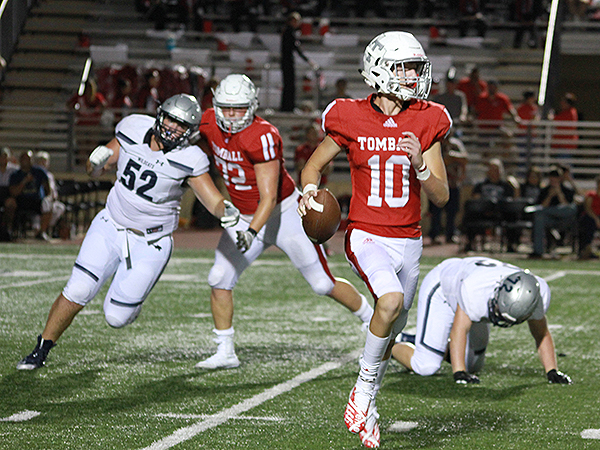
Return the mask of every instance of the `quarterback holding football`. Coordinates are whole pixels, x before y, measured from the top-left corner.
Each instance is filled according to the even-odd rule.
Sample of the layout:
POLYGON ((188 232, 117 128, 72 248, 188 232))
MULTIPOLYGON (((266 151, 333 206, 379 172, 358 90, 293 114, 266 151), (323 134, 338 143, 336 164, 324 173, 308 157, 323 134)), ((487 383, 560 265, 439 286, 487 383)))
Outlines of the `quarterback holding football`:
POLYGON ((426 100, 432 83, 431 63, 417 39, 410 32, 390 31, 375 37, 364 50, 362 75, 366 83, 377 92, 364 99, 336 99, 327 106, 322 116, 322 125, 326 136, 306 164, 301 176, 304 193, 297 212, 303 216, 310 207, 310 198, 316 194, 321 174, 337 154, 344 151, 350 163, 352 191, 345 242, 346 256, 354 270, 365 282, 376 302, 375 311, 368 331, 357 382, 351 392, 344 416, 345 424, 351 432, 359 434, 363 445, 378 448, 380 441, 375 399, 388 364, 392 344, 405 325, 417 286, 422 249, 420 193, 422 189, 434 204, 441 207, 449 200, 449 188, 441 150, 441 141, 448 135, 452 122, 449 114, 443 106, 426 100))
POLYGON ((200 106, 194 96, 179 94, 168 99, 159 107, 156 118, 138 114, 128 115, 117 124, 114 138, 105 146, 98 146, 89 157, 87 167, 89 175, 96 176, 108 170, 116 168, 117 180, 108 195, 105 209, 101 210, 93 220, 83 241, 67 285, 51 307, 45 327, 33 352, 18 363, 18 370, 32 370, 42 367, 50 350, 78 313, 94 298, 106 281, 113 277, 104 301, 105 320, 111 327, 120 328, 132 323, 138 316, 144 302, 169 261, 173 246, 172 234, 178 224, 180 202, 187 183, 210 213, 221 219, 221 224, 226 227, 235 225, 239 219, 239 211, 222 196, 210 177, 208 156, 197 146, 188 144, 188 136, 197 129, 201 116, 200 106))

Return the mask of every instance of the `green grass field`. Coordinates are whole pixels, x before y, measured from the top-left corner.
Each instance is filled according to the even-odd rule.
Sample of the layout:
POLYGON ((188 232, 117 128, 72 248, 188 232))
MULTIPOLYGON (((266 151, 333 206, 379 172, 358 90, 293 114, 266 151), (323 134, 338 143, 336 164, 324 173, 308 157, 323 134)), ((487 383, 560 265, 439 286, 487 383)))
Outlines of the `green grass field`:
MULTIPOLYGON (((284 256, 276 253, 264 256, 242 276, 236 292, 236 349, 242 364, 238 369, 208 372, 198 371, 193 365, 214 352, 207 279, 213 252, 177 250, 137 321, 124 329, 112 329, 103 321, 102 304, 106 287, 80 314, 50 354, 46 367, 34 372, 16 371, 15 364, 32 350, 46 320, 48 309, 66 282, 78 249, 72 246, 0 245, 0 449, 241 449, 362 449, 359 438, 346 430, 342 417, 348 394, 356 379, 358 353, 365 342, 357 318, 328 298, 316 296, 284 256)), ((559 357, 559 368, 573 377, 573 386, 548 385, 527 326, 493 330, 480 386, 454 385, 449 366, 444 365, 438 376, 423 378, 402 370, 398 363, 391 364, 378 399, 383 449, 600 449, 600 430, 599 391, 600 383, 599 326, 600 270, 596 262, 513 261, 550 280, 553 296, 548 317, 559 357)), ((363 293, 367 291, 340 254, 330 259, 333 273, 351 280, 363 293)), ((423 258, 421 276, 425 275, 440 259, 423 258)), ((414 326, 415 304, 407 328, 414 326)))

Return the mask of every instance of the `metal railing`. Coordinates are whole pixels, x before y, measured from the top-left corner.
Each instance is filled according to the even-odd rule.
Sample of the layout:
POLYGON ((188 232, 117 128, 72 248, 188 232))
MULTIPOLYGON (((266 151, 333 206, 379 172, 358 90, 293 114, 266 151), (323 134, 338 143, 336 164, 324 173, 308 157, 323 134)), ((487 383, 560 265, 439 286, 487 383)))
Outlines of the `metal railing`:
MULTIPOLYGON (((502 158, 508 172, 518 176, 524 174, 529 164, 539 166, 542 171, 548 171, 553 164, 564 164, 570 166, 573 176, 579 180, 591 180, 600 173, 600 122, 583 121, 575 122, 564 122, 545 120, 520 127, 508 122, 476 122, 466 125, 457 125, 455 132, 465 145, 469 154, 468 170, 473 178, 484 173, 487 160, 492 157, 502 158), (576 141, 570 139, 569 135, 578 136, 576 141)), ((47 108, 0 106, 0 138, 3 145, 7 145, 16 152, 27 149, 49 151, 53 157, 53 170, 60 172, 84 172, 84 163, 91 150, 101 142, 106 142, 114 137, 114 126, 122 111, 109 109, 102 122, 78 124, 76 113, 65 108, 47 108)), ((296 114, 263 110, 258 113, 278 127, 284 142, 284 153, 289 169, 293 169, 293 155, 295 147, 301 143, 304 128, 316 119, 314 114, 296 114)), ((340 154, 334 163, 335 171, 344 177, 349 170, 348 164, 344 154, 340 154)))

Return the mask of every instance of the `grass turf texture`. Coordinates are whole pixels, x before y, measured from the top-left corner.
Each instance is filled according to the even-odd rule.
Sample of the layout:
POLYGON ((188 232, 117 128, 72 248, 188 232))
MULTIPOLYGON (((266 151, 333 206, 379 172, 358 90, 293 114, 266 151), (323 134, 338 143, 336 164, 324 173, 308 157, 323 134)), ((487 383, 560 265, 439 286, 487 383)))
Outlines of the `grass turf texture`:
MULTIPOLYGON (((242 364, 237 370, 197 371, 193 365, 214 352, 207 278, 213 256, 212 252, 176 250, 168 268, 146 302, 138 321, 121 330, 110 329, 101 310, 106 287, 80 314, 50 354, 46 367, 34 372, 17 371, 14 364, 32 350, 46 320, 48 309, 68 279, 77 247, 0 245, 0 444, 1 449, 141 449, 238 404, 329 361, 338 361, 365 344, 358 320, 330 298, 316 296, 284 255, 267 254, 245 272, 235 292, 236 349, 242 364), (40 413, 25 422, 5 420, 26 410, 40 413)), ((574 378, 574 386, 548 385, 526 324, 506 330, 493 328, 480 386, 454 385, 447 363, 436 377, 420 377, 402 370, 398 363, 391 364, 378 399, 383 449, 588 449, 600 448, 600 442, 580 437, 583 430, 600 428, 598 411, 599 359, 597 344, 599 333, 597 300, 600 296, 600 271, 594 262, 513 261, 545 277, 551 277, 552 302, 548 317, 559 357, 559 368, 574 378), (387 431, 392 424, 400 421, 418 423, 417 427, 405 432, 387 431)), ((172 447, 164 443, 163 448, 188 449, 362 449, 359 439, 346 430, 342 417, 348 394, 356 379, 357 363, 353 360, 265 401, 172 447)), ((331 258, 333 274, 348 278, 365 294, 365 288, 340 255, 331 258)), ((421 278, 441 260, 423 257, 421 278)), ((414 326, 415 304, 407 328, 414 326)))

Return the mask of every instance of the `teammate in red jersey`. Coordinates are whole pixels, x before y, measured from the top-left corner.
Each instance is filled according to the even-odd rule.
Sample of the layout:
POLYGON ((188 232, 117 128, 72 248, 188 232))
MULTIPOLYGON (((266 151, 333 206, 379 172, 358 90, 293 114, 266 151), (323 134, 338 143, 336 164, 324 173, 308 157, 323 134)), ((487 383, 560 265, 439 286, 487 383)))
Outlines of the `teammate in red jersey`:
POLYGON ((239 363, 233 344, 233 289, 243 271, 269 246, 274 245, 286 253, 317 294, 328 295, 348 308, 365 323, 369 323, 373 310, 366 299, 346 280, 334 278, 328 268, 323 248, 310 242, 295 211, 301 196, 284 165, 282 141, 277 128, 255 114, 258 104, 256 87, 246 75, 232 74, 223 79, 216 89, 213 101, 214 107, 204 112, 199 129, 203 142, 214 158, 215 165, 221 174, 232 201, 242 214, 238 225, 223 233, 216 250, 215 262, 209 274, 209 283, 211 287, 211 306, 218 348, 216 354, 198 363, 195 367, 208 369, 237 367, 239 363))
POLYGON ((308 199, 315 195, 321 172, 340 151, 346 151, 351 171, 352 195, 345 241, 347 258, 354 270, 364 281, 374 297, 376 304, 360 363, 360 374, 351 395, 343 418, 351 433, 359 433, 363 446, 379 447, 379 431, 375 399, 388 363, 391 349, 395 337, 405 325, 417 286, 422 249, 420 192, 422 188, 433 203, 441 207, 448 201, 449 191, 446 172, 442 157, 440 142, 448 135, 452 122, 450 116, 441 104, 425 101, 431 87, 431 65, 420 44, 411 33, 394 31, 381 34, 371 41, 364 53, 362 74, 367 84, 378 92, 362 100, 336 99, 323 112, 323 129, 328 134, 304 167, 301 177, 304 188, 298 211, 303 216, 309 207, 308 199))

